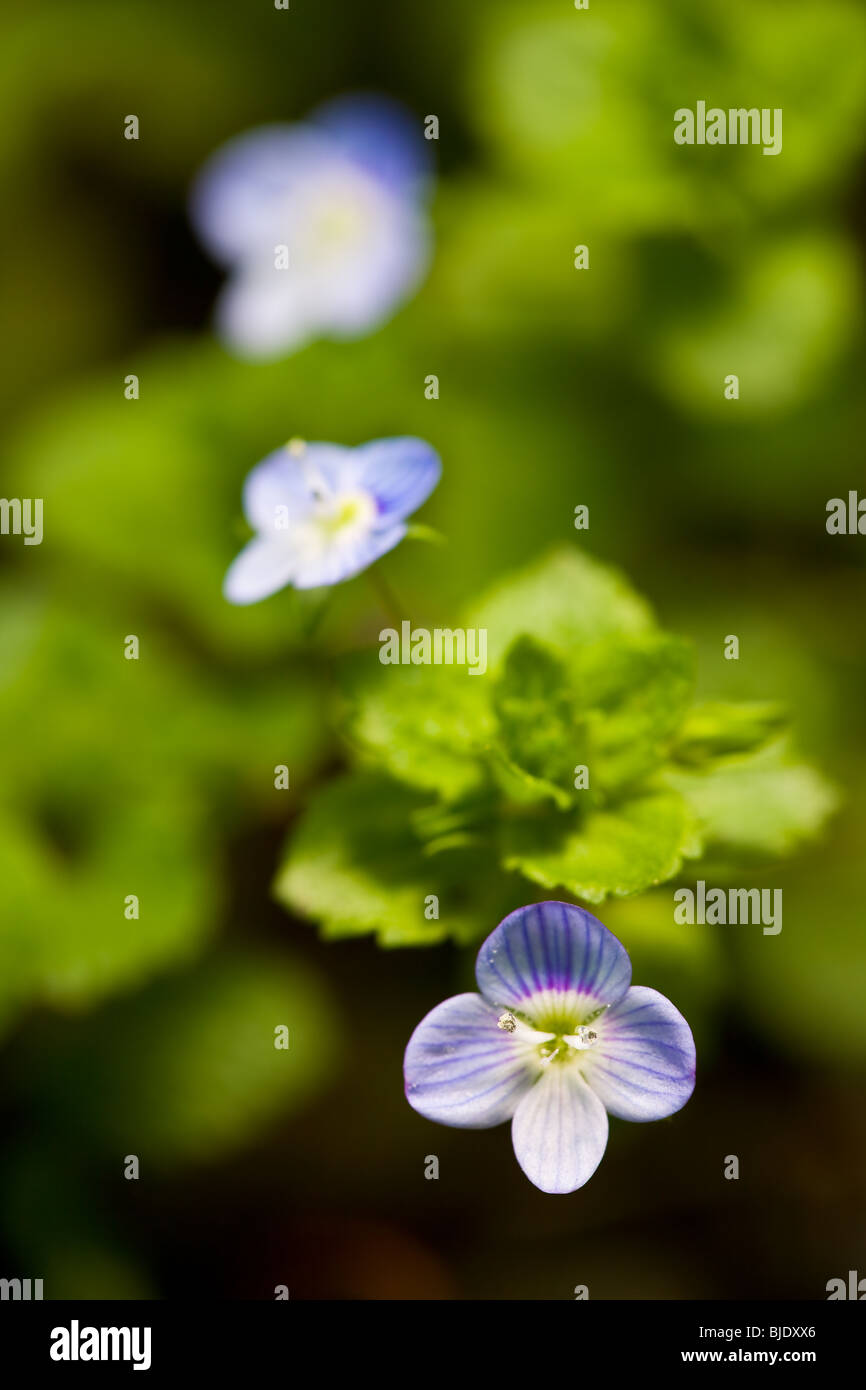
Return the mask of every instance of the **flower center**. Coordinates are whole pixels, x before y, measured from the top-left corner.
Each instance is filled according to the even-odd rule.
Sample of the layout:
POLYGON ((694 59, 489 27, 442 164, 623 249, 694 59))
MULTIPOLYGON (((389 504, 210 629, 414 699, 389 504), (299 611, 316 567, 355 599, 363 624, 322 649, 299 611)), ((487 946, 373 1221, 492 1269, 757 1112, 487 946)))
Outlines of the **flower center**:
POLYGON ((317 515, 317 522, 326 535, 332 538, 350 528, 364 529, 368 526, 375 512, 375 506, 369 495, 363 492, 340 495, 322 499, 317 515))
POLYGON ((314 223, 311 240, 320 253, 326 256, 335 252, 360 239, 360 231, 366 227, 366 217, 357 202, 348 199, 342 200, 335 199, 320 207, 314 223))
POLYGON ((376 508, 373 498, 364 491, 335 493, 325 476, 312 462, 308 454, 306 441, 296 437, 289 440, 285 447, 289 455, 297 461, 303 473, 305 482, 316 505, 315 526, 321 539, 331 540, 340 534, 355 528, 359 530, 367 529, 375 518, 376 508))
POLYGON ((542 1002, 542 1006, 530 1014, 514 1013, 508 1008, 498 1015, 496 1026, 501 1030, 511 1034, 527 1030, 526 1043, 545 1069, 553 1063, 579 1063, 581 1055, 594 1049, 601 1040, 602 1030, 595 1024, 607 1011, 608 1005, 593 1006, 595 1001, 576 995, 571 996, 550 997, 542 1002))
POLYGON ((300 265, 309 270, 324 273, 339 267, 341 261, 359 254, 368 242, 377 222, 377 212, 382 196, 369 176, 353 168, 344 167, 323 176, 308 193, 297 219, 294 241, 300 265))
POLYGON ((556 1062, 574 1061, 578 1052, 585 1051, 595 1046, 598 1040, 598 1034, 594 1029, 581 1025, 574 1033, 567 1036, 559 1036, 552 1040, 541 1044, 538 1050, 542 1062, 546 1065, 556 1062))

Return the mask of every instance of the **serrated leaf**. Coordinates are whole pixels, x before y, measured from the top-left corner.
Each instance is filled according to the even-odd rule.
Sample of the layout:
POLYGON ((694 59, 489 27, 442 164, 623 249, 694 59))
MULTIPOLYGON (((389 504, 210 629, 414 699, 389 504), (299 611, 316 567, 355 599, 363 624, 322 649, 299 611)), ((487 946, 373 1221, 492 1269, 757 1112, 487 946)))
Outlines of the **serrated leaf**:
POLYGON ((655 623, 649 605, 632 590, 620 572, 595 560, 581 550, 561 548, 526 569, 499 582, 472 609, 466 620, 470 626, 487 628, 488 669, 497 670, 515 638, 528 634, 551 647, 567 661, 583 646, 609 636, 650 631, 655 623))
POLYGON ((693 810, 708 846, 721 846, 743 857, 784 855, 816 835, 840 802, 835 788, 811 766, 789 762, 784 751, 776 744, 749 759, 725 764, 707 772, 672 771, 665 774, 665 783, 679 791, 693 810))
POLYGON ((539 817, 515 822, 505 829, 503 844, 504 867, 517 870, 546 889, 566 889, 571 895, 596 904, 609 895, 624 896, 668 880, 678 871, 684 858, 700 853, 700 844, 690 812, 683 798, 668 791, 643 795, 610 810, 591 809, 584 815, 539 817))
POLYGON ((475 885, 497 875, 495 863, 480 861, 478 847, 464 844, 430 855, 415 829, 417 813, 424 807, 423 799, 410 789, 375 774, 361 773, 333 781, 315 798, 288 844, 283 865, 274 884, 274 895, 286 906, 320 923, 326 939, 374 932, 381 945, 427 945, 451 936, 468 941, 478 936, 478 919, 468 904, 475 885), (425 918, 425 902, 432 894, 438 898, 439 920, 425 918))
POLYGON ((684 718, 694 685, 694 655, 690 643, 668 633, 651 633, 608 638, 581 651, 576 658, 577 686, 582 706, 591 711, 591 753, 590 786, 606 793, 617 791, 651 773, 667 754, 670 741, 684 718))
POLYGON ((564 810, 573 802, 573 767, 587 759, 587 726, 580 713, 563 664, 549 648, 530 636, 517 638, 507 653, 501 675, 496 679, 492 692, 492 705, 497 718, 507 789, 518 799, 549 797, 564 810))
POLYGON ((487 779, 487 764, 492 757, 510 795, 519 800, 553 795, 558 801, 569 796, 570 772, 576 761, 563 743, 563 772, 548 778, 539 772, 539 750, 535 747, 528 763, 516 754, 517 730, 497 749, 498 722, 491 706, 492 683, 509 647, 522 636, 545 645, 552 660, 563 664, 548 692, 548 699, 563 702, 569 698, 562 690, 563 672, 573 671, 583 648, 607 636, 652 632, 652 613, 618 573, 577 551, 560 550, 514 577, 499 583, 464 620, 467 626, 486 630, 488 671, 471 677, 466 667, 448 666, 358 664, 347 673, 350 736, 395 778, 453 801, 478 792, 487 779))
POLYGON ((745 754, 753 752, 781 733, 787 724, 787 713, 783 706, 774 702, 707 702, 693 707, 687 713, 678 733, 672 752, 674 761, 688 765, 699 766, 720 758, 745 754))
POLYGON ((486 676, 470 676, 466 666, 385 666, 363 663, 347 674, 350 736, 390 774, 408 784, 453 800, 476 791, 486 780, 485 757, 496 728, 490 707, 486 676))

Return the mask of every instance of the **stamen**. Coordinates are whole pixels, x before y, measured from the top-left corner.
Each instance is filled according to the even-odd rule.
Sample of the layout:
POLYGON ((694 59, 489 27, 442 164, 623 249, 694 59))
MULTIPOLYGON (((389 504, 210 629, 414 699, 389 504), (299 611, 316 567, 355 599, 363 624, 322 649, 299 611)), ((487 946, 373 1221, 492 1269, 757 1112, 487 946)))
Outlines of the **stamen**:
POLYGON ((578 1027, 574 1035, 575 1041, 575 1047, 580 1050, 583 1050, 594 1046, 598 1039, 598 1033, 594 1030, 584 1024, 583 1026, 578 1027))
POLYGON ((320 470, 313 465, 307 457, 307 442, 299 437, 293 437, 287 443, 285 447, 288 454, 299 462, 305 481, 312 497, 315 502, 321 503, 329 499, 331 495, 331 490, 320 470))
POLYGON ((512 1034, 516 1030, 517 1024, 516 1018, 510 1012, 505 1012, 497 1019, 497 1027, 512 1034))

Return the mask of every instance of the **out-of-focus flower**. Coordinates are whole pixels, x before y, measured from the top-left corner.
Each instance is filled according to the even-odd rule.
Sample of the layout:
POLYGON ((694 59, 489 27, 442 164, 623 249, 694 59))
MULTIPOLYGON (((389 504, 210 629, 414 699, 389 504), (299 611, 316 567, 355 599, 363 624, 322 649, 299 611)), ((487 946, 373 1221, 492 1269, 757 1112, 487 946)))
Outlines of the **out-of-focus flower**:
POLYGON ((228 569, 224 585, 224 594, 232 603, 249 605, 289 585, 302 589, 334 585, 360 572, 399 543, 408 531, 407 518, 424 502, 440 480, 441 461, 431 446, 418 438, 400 437, 374 441, 356 448, 295 440, 267 456, 247 477, 242 495, 245 515, 256 534, 228 569))
POLYGON ((581 908, 556 901, 517 909, 502 921, 480 948, 475 970, 480 994, 466 993, 444 1001, 423 1019, 409 1040, 404 1063, 407 1100, 425 1118, 455 1127, 486 1128, 511 1119, 514 1151, 522 1170, 538 1188, 549 1193, 568 1193, 587 1183, 604 1155, 608 1134, 608 1113, 633 1122, 666 1118, 687 1103, 695 1084, 695 1046, 687 1023, 666 997, 647 987, 630 987, 631 961, 623 946, 603 924, 581 908))
POLYGON ((255 129, 228 142, 209 159, 193 185, 190 217, 206 249, 231 272, 217 304, 217 329, 228 346, 244 357, 274 358, 317 337, 355 338, 377 326, 413 291, 428 268, 430 240, 426 198, 429 183, 427 149, 421 131, 398 104, 373 96, 344 97, 315 110, 304 124, 276 124, 255 129))

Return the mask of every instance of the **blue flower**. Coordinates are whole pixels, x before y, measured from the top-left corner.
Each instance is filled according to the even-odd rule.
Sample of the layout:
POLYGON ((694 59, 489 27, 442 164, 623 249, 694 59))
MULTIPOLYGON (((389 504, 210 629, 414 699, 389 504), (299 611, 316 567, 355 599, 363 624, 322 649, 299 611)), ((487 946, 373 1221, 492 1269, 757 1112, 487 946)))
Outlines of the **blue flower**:
POLYGON ((288 585, 305 589, 336 584, 360 572, 399 543, 408 531, 406 518, 425 501, 439 481, 442 463, 432 447, 418 438, 406 437, 377 440, 356 448, 296 440, 267 456, 247 477, 242 495, 245 515, 256 534, 228 569, 223 592, 232 603, 249 605, 288 585))
POLYGON ((518 909, 503 920, 481 947, 475 968, 480 994, 466 993, 444 1001, 423 1019, 408 1042, 404 1065, 407 1100, 424 1117, 454 1127, 487 1128, 511 1119, 514 1152, 524 1173, 542 1192, 567 1194, 586 1183, 601 1161, 608 1139, 608 1114, 638 1123, 663 1118, 679 1110, 689 1100, 695 1085, 695 1048, 689 1025, 664 995, 645 987, 631 987, 631 962, 622 944, 597 919, 579 907, 554 901, 518 909))
POLYGON ((304 124, 263 126, 233 139, 211 157, 193 185, 190 216, 201 239, 213 257, 231 272, 217 305, 217 329, 227 345, 246 358, 276 357, 317 337, 355 338, 383 322, 420 282, 429 262, 430 235, 426 206, 428 164, 423 136, 402 107, 380 97, 345 97, 315 110, 304 124))

